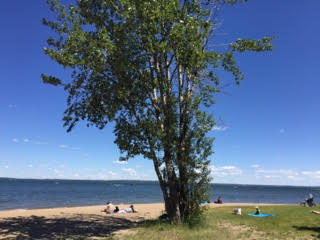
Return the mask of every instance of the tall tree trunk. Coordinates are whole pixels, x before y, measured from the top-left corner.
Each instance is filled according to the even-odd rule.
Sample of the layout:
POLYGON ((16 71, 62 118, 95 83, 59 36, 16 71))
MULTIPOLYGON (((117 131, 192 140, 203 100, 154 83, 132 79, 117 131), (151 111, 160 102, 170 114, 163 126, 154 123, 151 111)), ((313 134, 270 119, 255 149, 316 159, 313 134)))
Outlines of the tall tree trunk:
MULTIPOLYGON (((150 148, 155 171, 157 175, 165 204, 165 209, 171 222, 175 223, 180 221, 180 215, 178 211, 178 203, 177 184, 176 176, 171 173, 173 172, 169 173, 171 171, 166 171, 168 176, 166 177, 163 177, 160 171, 159 166, 159 161, 156 156, 154 149, 154 147, 151 143, 150 138, 149 140, 150 148), (170 175, 172 177, 168 177, 169 176, 170 175)), ((170 164, 171 159, 167 159, 167 163, 166 165, 167 169, 173 169, 173 166, 168 168, 170 164)), ((168 151, 167 153, 167 158, 168 156, 168 151)))
POLYGON ((164 155, 165 164, 166 166, 167 176, 169 195, 167 203, 166 202, 167 213, 171 222, 179 222, 180 220, 180 214, 178 208, 179 199, 178 190, 178 181, 174 170, 174 166, 172 162, 172 154, 171 152, 170 141, 168 145, 167 143, 165 146, 164 155))
POLYGON ((158 162, 154 160, 154 164, 155 168, 159 181, 160 187, 163 193, 163 196, 165 204, 165 209, 169 219, 171 222, 176 223, 180 221, 180 215, 178 209, 178 203, 179 201, 177 193, 177 186, 176 182, 177 181, 171 182, 168 177, 167 182, 162 177, 158 167, 158 162))

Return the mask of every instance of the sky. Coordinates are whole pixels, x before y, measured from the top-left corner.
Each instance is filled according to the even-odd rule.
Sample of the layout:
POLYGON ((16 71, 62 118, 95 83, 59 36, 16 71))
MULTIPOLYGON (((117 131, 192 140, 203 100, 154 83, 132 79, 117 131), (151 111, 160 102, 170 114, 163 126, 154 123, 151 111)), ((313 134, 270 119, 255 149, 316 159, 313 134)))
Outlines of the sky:
MULTIPOLYGON (((220 183, 258 184, 320 186, 320 113, 319 109, 320 97, 319 91, 320 87, 319 75, 320 63, 320 35, 319 20, 320 0, 261 0, 257 1, 249 0, 246 4, 223 8, 220 15, 219 26, 212 39, 213 46, 222 49, 231 41, 240 38, 261 38, 265 36, 275 36, 273 52, 237 54, 236 58, 241 69, 245 74, 245 78, 239 86, 232 85, 225 88, 217 97, 217 103, 209 109, 217 120, 217 124, 208 135, 215 137, 213 149, 215 153, 210 157, 213 182, 220 183)), ((69 134, 63 126, 62 118, 66 105, 66 93, 60 88, 43 84, 40 77, 41 73, 52 74, 65 79, 69 78, 68 73, 42 53, 47 39, 51 34, 50 30, 41 24, 41 19, 53 17, 44 0, 21 1, 23 0, 1 1, 0 14, 0 26, 1 34, 0 54, 0 177, 26 178, 93 179, 111 180, 116 179, 157 180, 151 161, 138 157, 124 164, 118 161, 120 153, 115 143, 111 125, 102 130, 80 124, 69 134)), ((223 81, 232 82, 231 75, 221 74, 223 81)))

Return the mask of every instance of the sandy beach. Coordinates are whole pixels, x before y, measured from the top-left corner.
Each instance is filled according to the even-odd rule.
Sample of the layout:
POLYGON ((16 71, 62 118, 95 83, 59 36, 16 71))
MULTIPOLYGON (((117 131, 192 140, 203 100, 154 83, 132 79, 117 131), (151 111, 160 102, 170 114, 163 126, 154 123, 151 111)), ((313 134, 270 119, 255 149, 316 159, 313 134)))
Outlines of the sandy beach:
MULTIPOLYGON (((135 227, 142 221, 156 218, 162 214, 164 210, 164 204, 159 203, 153 204, 134 204, 137 213, 117 214, 107 214, 101 211, 106 207, 102 205, 96 206, 66 207, 60 208, 36 209, 23 210, 23 209, 0 211, 0 239, 59 239, 83 237, 85 239, 95 239, 104 238, 113 234, 121 234, 131 227, 135 227)), ((224 204, 209 204, 208 206, 212 207, 235 206, 233 207, 250 206, 255 206, 255 203, 226 203, 224 204)), ((130 205, 116 205, 120 208, 126 208, 130 205)), ((259 206, 272 204, 258 204, 259 206)))
MULTIPOLYGON (((164 210, 164 203, 153 203, 151 204, 134 204, 137 213, 123 214, 107 214, 101 211, 106 207, 103 205, 90 206, 70 207, 53 208, 35 209, 30 209, 26 210, 24 209, 6 210, 0 211, 0 220, 5 218, 26 217, 34 216, 43 217, 68 217, 74 215, 84 215, 88 214, 93 215, 115 217, 119 217, 131 219, 139 218, 140 219, 152 219, 157 217, 161 215, 164 210)), ((258 206, 269 205, 281 205, 281 204, 247 203, 233 203, 215 204, 211 203, 207 206, 214 207, 233 206, 237 207, 244 206, 253 206, 260 205, 258 206)), ((131 204, 114 204, 115 206, 119 206, 120 209, 124 208, 128 208, 131 204)))
MULTIPOLYGON (((115 217, 136 218, 140 218, 142 217, 147 219, 152 218, 159 216, 164 209, 164 205, 161 203, 157 203, 153 204, 134 204, 135 210, 136 208, 137 213, 123 214, 107 214, 104 212, 100 212, 106 207, 103 205, 92 206, 70 207, 53 208, 35 209, 27 209, 29 210, 21 209, 0 211, 0 219, 14 217, 28 217, 32 216, 45 217, 69 217, 73 215, 88 215, 108 216, 115 217)), ((121 209, 124 208, 128 208, 131 204, 113 204, 121 209)))

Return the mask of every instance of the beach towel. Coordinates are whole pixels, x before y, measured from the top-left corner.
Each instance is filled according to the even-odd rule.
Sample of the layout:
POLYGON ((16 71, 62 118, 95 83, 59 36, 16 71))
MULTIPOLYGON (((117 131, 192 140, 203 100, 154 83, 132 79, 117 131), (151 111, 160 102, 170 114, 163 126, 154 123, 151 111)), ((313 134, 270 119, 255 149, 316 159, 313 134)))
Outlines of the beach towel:
POLYGON ((258 214, 250 213, 252 214, 248 214, 248 216, 257 217, 261 218, 273 216, 277 216, 274 214, 270 214, 262 213, 258 214))
POLYGON ((202 201, 201 200, 200 205, 205 205, 209 203, 206 201, 202 201))

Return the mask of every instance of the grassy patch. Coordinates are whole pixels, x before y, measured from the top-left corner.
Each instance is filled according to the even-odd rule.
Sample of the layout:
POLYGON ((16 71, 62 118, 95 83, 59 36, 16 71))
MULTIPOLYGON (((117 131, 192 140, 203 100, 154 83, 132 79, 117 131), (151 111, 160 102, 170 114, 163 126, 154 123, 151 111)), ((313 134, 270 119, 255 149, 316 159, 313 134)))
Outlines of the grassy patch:
POLYGON ((277 214, 277 217, 258 218, 246 216, 248 213, 256 212, 253 207, 242 207, 242 216, 237 216, 229 213, 234 209, 231 207, 227 207, 211 209, 208 215, 211 222, 215 218, 219 218, 218 221, 235 225, 248 227, 272 239, 320 239, 320 215, 311 214, 311 210, 319 210, 319 207, 311 208, 296 206, 264 206, 259 209, 265 213, 270 213, 277 214))
POLYGON ((198 240, 215 239, 223 240, 256 239, 295 239, 299 240, 320 239, 320 215, 311 214, 311 210, 320 210, 320 206, 311 208, 296 206, 264 206, 259 209, 263 212, 277 214, 277 217, 257 218, 246 215, 255 211, 254 206, 250 207, 242 207, 242 216, 233 215, 231 212, 234 207, 222 207, 209 209, 206 214, 206 221, 199 226, 192 228, 182 225, 176 226, 158 221, 149 221, 144 224, 138 229, 134 233, 117 237, 111 239, 138 240, 188 240, 194 239, 198 240))

